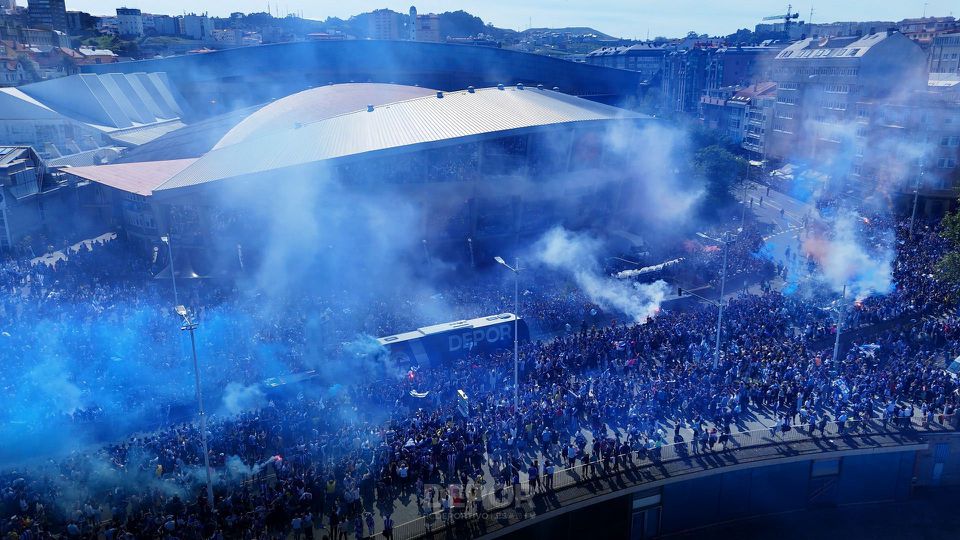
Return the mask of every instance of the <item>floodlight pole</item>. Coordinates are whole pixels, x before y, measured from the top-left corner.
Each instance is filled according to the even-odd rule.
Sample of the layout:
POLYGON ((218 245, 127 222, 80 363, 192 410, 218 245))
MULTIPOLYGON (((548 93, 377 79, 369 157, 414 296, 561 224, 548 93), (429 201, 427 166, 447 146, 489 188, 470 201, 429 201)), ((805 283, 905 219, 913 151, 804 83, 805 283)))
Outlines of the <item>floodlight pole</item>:
POLYGON ((211 471, 209 461, 209 454, 206 417, 203 404, 201 388, 201 383, 195 339, 195 331, 198 326, 198 324, 191 320, 189 313, 184 306, 177 305, 176 309, 177 313, 183 318, 184 323, 181 327, 181 331, 188 331, 190 336, 193 364, 194 363, 196 395, 200 422, 201 440, 204 457, 204 463, 206 474, 206 488, 208 503, 211 511, 215 511, 212 483, 211 471))
POLYGON ((507 264, 504 259, 498 256, 495 261, 509 270, 514 273, 515 290, 514 315, 515 318, 514 323, 514 402, 515 414, 519 419, 519 398, 518 383, 519 379, 518 372, 518 334, 519 312, 519 281, 520 267, 519 258, 517 258, 513 267, 507 264))
POLYGON ((160 238, 167 245, 168 251, 168 259, 175 302, 174 303, 175 306, 180 306, 174 270, 174 262, 172 248, 172 239, 169 234, 160 238))
POLYGON ((844 285, 840 301, 836 308, 837 320, 835 340, 832 363, 832 371, 836 371, 838 364, 839 351, 843 320, 844 319, 845 297, 846 285, 844 285))
POLYGON ((911 217, 909 227, 909 234, 908 238, 912 240, 913 236, 914 226, 918 203, 919 192, 923 174, 923 164, 921 159, 919 166, 919 172, 915 186, 911 217))
POLYGON ((725 283, 727 272, 727 267, 729 246, 732 241, 729 232, 724 232, 720 238, 714 238, 702 233, 696 233, 702 238, 723 244, 723 258, 721 276, 721 284, 720 295, 717 302, 718 308, 718 314, 714 355, 713 368, 715 371, 719 365, 721 334, 722 336, 722 323, 725 289, 725 283))
POLYGON ((725 284, 727 269, 728 252, 730 241, 726 232, 723 237, 723 241, 724 245, 720 295, 718 301, 718 315, 715 347, 713 367, 715 371, 718 367, 720 354, 720 347, 722 328, 722 321, 724 305, 725 284))

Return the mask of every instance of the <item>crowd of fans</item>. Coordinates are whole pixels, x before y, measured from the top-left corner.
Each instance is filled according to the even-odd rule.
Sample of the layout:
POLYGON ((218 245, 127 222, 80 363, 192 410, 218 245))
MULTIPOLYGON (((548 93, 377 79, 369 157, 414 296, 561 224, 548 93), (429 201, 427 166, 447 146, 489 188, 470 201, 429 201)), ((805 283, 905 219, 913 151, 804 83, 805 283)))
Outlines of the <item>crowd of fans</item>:
MULTIPOLYGON (((716 308, 706 304, 664 310, 646 322, 622 323, 599 317, 600 308, 574 287, 558 279, 524 284, 522 313, 545 328, 561 329, 557 337, 525 343, 519 351, 519 407, 514 406, 512 351, 472 355, 455 364, 374 380, 361 376, 320 388, 306 383, 254 402, 257 406, 214 417, 209 425, 209 455, 216 482, 212 512, 204 490, 203 454, 198 426, 166 417, 151 427, 123 425, 129 434, 107 444, 89 444, 55 459, 36 458, 0 473, 0 533, 15 538, 258 538, 366 537, 392 528, 399 504, 424 509, 449 498, 429 485, 460 485, 465 490, 504 490, 523 479, 543 491, 558 468, 595 466, 637 449, 653 458, 662 445, 683 441, 704 452, 755 422, 768 426, 843 424, 857 418, 899 419, 920 416, 926 422, 946 422, 959 403, 957 382, 942 369, 946 360, 960 354, 960 319, 949 313, 951 289, 928 276, 944 248, 935 228, 925 228, 909 239, 902 224, 887 224, 897 230, 896 289, 891 295, 867 298, 850 308, 846 327, 885 327, 854 342, 835 364, 824 339, 837 329, 832 315, 821 310, 822 297, 787 296, 768 285, 767 263, 756 256, 762 238, 750 231, 730 252, 730 268, 753 269, 762 280, 759 290, 743 290, 727 301, 717 368, 713 368, 716 308), (468 395, 465 415, 459 390, 468 395)), ((115 412, 149 400, 151 410, 191 396, 190 372, 176 366, 182 355, 167 286, 137 284, 131 276, 149 270, 123 255, 122 245, 75 254, 54 269, 11 260, 0 265, 0 312, 5 330, 0 383, 11 398, 0 405, 0 421, 9 422, 28 410, 49 410, 74 426, 101 415, 116 424, 115 412), (140 386, 115 387, 135 379, 130 372, 142 373, 140 386), (49 399, 49 407, 36 407, 36 399, 49 399)), ((419 302, 443 302, 454 319, 498 312, 513 302, 508 288, 476 283, 417 298, 349 305, 309 295, 296 301, 285 320, 257 316, 233 290, 184 288, 207 331, 198 344, 211 361, 203 371, 205 384, 216 389, 231 381, 253 384, 280 370, 304 368, 303 350, 311 339, 307 312, 348 313, 365 332, 382 335, 439 321, 411 320, 409 306, 419 302)), ((719 274, 718 250, 698 250, 685 270, 711 281, 719 274)), ((339 344, 350 330, 336 327, 327 338, 339 344)), ((50 425, 54 417, 29 417, 31 424, 50 425)))

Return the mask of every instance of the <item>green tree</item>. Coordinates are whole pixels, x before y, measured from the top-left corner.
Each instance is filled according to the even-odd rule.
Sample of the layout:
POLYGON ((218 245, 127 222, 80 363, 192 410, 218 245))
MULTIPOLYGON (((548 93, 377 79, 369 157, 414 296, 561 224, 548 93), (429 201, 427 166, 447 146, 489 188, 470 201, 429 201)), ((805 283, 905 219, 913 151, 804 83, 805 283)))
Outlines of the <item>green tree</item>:
POLYGON ((941 223, 941 236, 949 242, 951 248, 936 264, 937 279, 950 284, 955 287, 960 286, 960 210, 945 215, 941 223))
POLYGON ((705 192, 702 209, 705 214, 714 216, 722 210, 734 203, 733 189, 743 181, 747 175, 748 165, 746 161, 717 144, 704 147, 695 153, 694 166, 705 182, 705 192))
POLYGON ((37 64, 26 54, 20 53, 17 57, 18 62, 21 64, 28 79, 33 82, 39 81, 40 77, 37 64))

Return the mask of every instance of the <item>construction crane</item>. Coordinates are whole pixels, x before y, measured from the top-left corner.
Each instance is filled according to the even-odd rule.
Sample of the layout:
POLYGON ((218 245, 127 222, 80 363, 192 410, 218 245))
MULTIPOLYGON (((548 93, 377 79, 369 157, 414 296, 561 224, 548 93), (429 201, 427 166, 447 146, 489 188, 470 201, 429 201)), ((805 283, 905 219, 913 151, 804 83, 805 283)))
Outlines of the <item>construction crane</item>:
POLYGON ((784 24, 784 34, 789 37, 789 33, 790 27, 799 16, 799 12, 792 12, 792 5, 788 4, 788 8, 786 14, 780 15, 775 15, 764 17, 762 21, 779 20, 783 20, 784 24))

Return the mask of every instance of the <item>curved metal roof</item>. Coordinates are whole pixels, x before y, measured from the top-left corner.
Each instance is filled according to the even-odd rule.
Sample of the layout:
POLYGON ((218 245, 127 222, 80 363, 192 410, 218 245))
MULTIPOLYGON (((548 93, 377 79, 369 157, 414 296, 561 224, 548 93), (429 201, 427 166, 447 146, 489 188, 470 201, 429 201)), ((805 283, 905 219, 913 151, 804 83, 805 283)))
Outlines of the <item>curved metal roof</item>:
POLYGON ((342 114, 365 109, 370 105, 376 106, 435 94, 437 90, 425 88, 392 84, 362 83, 351 83, 319 87, 296 93, 268 104, 242 121, 228 132, 213 148, 220 148, 241 142, 252 137, 258 137, 274 131, 292 128, 297 124, 311 123, 342 114))
POLYGON ((286 127, 264 122, 269 128, 265 133, 251 133, 237 143, 216 148, 159 187, 156 191, 169 190, 370 152, 534 127, 592 121, 645 118, 637 113, 548 90, 532 88, 507 87, 458 91, 399 101, 376 107, 370 113, 366 108, 308 123, 302 122, 286 127))

